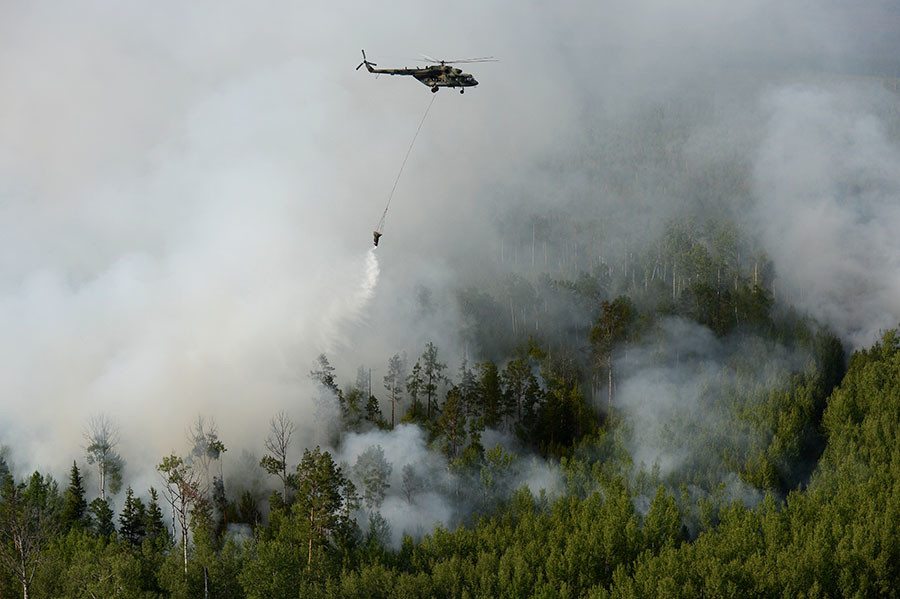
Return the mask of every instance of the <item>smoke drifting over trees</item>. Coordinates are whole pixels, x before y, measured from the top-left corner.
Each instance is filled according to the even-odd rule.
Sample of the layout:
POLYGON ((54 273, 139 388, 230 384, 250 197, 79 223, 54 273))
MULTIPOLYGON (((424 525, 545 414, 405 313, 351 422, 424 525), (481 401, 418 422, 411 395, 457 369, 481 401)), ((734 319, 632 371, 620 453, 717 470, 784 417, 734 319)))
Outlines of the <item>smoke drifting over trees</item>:
MULTIPOLYGON (((316 546, 353 538, 351 522, 388 547, 475 520, 513 500, 547 514, 557 496, 584 498, 601 486, 624 520, 650 518, 646 546, 657 552, 677 543, 679 518, 691 534, 717 525, 679 498, 680 519, 659 484, 721 508, 725 491, 754 505, 768 490, 779 498, 809 481, 827 442, 822 417, 846 366, 844 352, 869 347, 900 320, 900 85, 900 11, 889 1, 850 7, 836 1, 638 2, 477 3, 328 6, 278 1, 254 8, 210 2, 132 7, 104 0, 52 3, 7 6, 0 21, 0 482, 12 473, 8 497, 29 497, 51 483, 39 476, 30 490, 13 484, 35 469, 64 481, 77 458, 87 494, 120 509, 119 481, 146 502, 151 486, 164 493, 188 481, 178 533, 208 557, 226 531, 271 522, 270 549, 305 535, 289 511, 298 491, 297 466, 307 453, 344 477, 326 519, 307 539, 304 567, 313 572, 316 546), (370 248, 371 232, 424 107, 433 97, 419 82, 354 71, 360 46, 382 66, 409 66, 421 51, 442 58, 495 55, 501 62, 470 66, 481 84, 464 95, 439 92, 396 189, 380 247, 370 248), (197 531, 190 530, 192 501, 198 507, 197 531), (524 484, 535 497, 515 495, 524 484)), ((190 575, 187 542, 177 565, 190 575)))

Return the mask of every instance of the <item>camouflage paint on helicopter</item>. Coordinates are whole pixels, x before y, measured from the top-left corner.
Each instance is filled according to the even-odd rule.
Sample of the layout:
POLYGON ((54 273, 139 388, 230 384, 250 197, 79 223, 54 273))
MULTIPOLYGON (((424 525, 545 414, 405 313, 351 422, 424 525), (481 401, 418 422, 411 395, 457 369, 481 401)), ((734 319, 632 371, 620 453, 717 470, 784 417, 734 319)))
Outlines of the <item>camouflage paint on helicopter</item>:
POLYGON ((433 93, 438 91, 442 87, 449 87, 460 88, 460 93, 464 93, 464 88, 477 86, 478 82, 471 74, 465 73, 460 69, 449 65, 453 63, 482 62, 496 61, 491 57, 486 57, 451 61, 439 60, 432 60, 437 64, 432 64, 422 68, 378 69, 373 68, 376 64, 367 60, 363 49, 363 61, 357 66, 357 70, 364 65, 370 73, 396 75, 406 75, 411 76, 430 88, 433 93))

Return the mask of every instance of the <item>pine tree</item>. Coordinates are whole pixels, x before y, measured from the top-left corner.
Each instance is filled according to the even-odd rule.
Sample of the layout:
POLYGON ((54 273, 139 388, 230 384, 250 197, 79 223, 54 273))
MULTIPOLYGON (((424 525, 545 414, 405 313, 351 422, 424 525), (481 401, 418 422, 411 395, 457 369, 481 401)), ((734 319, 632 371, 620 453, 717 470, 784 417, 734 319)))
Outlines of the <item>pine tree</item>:
POLYGON ((500 424, 504 414, 503 395, 500 383, 500 377, 498 369, 494 362, 488 360, 478 365, 478 402, 481 409, 481 414, 485 426, 494 428, 500 424))
POLYGON ((438 434, 442 436, 442 446, 448 459, 452 461, 459 457, 460 450, 465 440, 466 415, 461 394, 458 387, 454 385, 448 390, 441 415, 437 420, 436 427, 438 434))
POLYGON ((317 446, 314 451, 305 450, 301 461, 297 468, 297 477, 298 483, 297 502, 294 507, 294 512, 306 519, 308 524, 308 550, 307 571, 311 568, 313 552, 315 548, 325 543, 328 535, 337 531, 345 524, 342 512, 344 501, 342 490, 346 489, 348 481, 327 451, 323 451, 317 446))
POLYGON ((437 401, 436 393, 439 385, 445 378, 442 373, 446 365, 437 361, 437 349, 433 343, 429 342, 422 356, 424 385, 423 390, 426 397, 426 419, 431 422, 433 409, 437 408, 437 401))
POLYGON ((411 400, 411 403, 406 417, 415 420, 421 419, 424 415, 421 409, 419 399, 420 393, 424 392, 424 381, 422 375, 422 369, 421 364, 417 361, 413 367, 410 374, 406 380, 406 390, 411 400))
POLYGON ((388 368, 388 374, 383 377, 384 387, 391 395, 391 430, 395 425, 395 417, 396 407, 399 403, 402 397, 403 386, 406 379, 404 372, 404 365, 400 355, 396 354, 389 359, 388 368))

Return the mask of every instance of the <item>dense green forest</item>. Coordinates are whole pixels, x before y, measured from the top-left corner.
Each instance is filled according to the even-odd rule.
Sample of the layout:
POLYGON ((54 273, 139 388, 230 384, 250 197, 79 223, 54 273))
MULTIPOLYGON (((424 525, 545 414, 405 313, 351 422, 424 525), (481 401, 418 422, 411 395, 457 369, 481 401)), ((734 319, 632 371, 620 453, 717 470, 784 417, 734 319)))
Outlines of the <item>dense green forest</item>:
POLYGON ((387 356, 383 385, 373 385, 362 368, 355 383, 344 385, 324 354, 309 373, 320 391, 319 400, 341 412, 331 447, 306 447, 298 464, 289 462, 294 425, 284 413, 274 415, 259 467, 272 486, 226 488, 220 461, 227 448, 213 424, 199 418, 191 429, 188 453, 158 457, 159 488, 131 488, 110 421, 93 420, 86 456, 73 456, 68 480, 10 471, 14 446, 0 454, 0 597, 373 597, 895 596, 900 572, 900 472, 900 334, 889 330, 878 343, 847 358, 837 337, 773 301, 765 256, 740 250, 739 233, 727 223, 672 221, 661 238, 614 269, 600 261, 574 278, 512 275, 480 289, 461 289, 456 299, 467 324, 460 333, 480 360, 448 367, 436 344, 428 343, 416 360, 387 356), (389 490, 393 466, 374 442, 352 465, 335 458, 346 438, 377 432, 387 435, 416 426, 441 465, 439 470, 402 469, 402 489, 389 490), (454 519, 433 529, 393 531, 381 510, 390 491, 413 511, 437 494, 453 505, 454 519), (693 388, 677 410, 663 403, 628 406, 642 390, 634 382, 661 379, 671 388, 693 388), (522 475, 538 462, 554 473, 557 483, 531 490, 522 475), (98 492, 85 488, 83 469, 98 473, 98 492), (651 461, 637 459, 647 444, 655 447, 651 461), (590 314, 590 321, 574 322, 569 313, 590 314), (684 340, 701 331, 702 344, 684 340))

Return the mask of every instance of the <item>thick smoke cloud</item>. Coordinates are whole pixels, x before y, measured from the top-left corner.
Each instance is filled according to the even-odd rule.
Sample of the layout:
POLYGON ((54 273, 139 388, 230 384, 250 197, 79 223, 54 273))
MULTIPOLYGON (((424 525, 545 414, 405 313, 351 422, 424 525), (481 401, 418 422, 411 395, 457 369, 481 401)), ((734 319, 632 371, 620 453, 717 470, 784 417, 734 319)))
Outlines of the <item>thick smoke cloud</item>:
POLYGON ((817 319, 828 324, 855 348, 871 345, 886 328, 897 326, 900 315, 900 237, 895 233, 900 225, 900 145, 890 137, 884 117, 895 107, 897 98, 874 84, 862 82, 852 86, 796 86, 781 88, 764 97, 764 108, 768 121, 755 165, 755 179, 759 200, 756 210, 766 248, 774 260, 778 278, 775 290, 786 295, 786 300, 806 308, 817 319))
POLYGON ((12 446, 20 468, 58 468, 80 452, 83 425, 90 414, 106 413, 122 426, 123 452, 133 470, 146 472, 162 455, 185 446, 185 428, 199 412, 215 417, 226 446, 259 452, 270 415, 283 408, 298 425, 303 445, 321 442, 308 373, 318 352, 327 351, 340 372, 352 373, 360 363, 377 367, 397 351, 417 355, 426 341, 435 341, 450 364, 462 353, 452 292, 462 282, 493 275, 500 244, 496 230, 506 219, 551 208, 616 214, 616 228, 604 243, 617 248, 691 206, 657 187, 666 168, 630 170, 618 147, 633 147, 628 134, 652 106, 704 94, 723 110, 710 118, 746 133, 709 147, 696 140, 716 128, 688 132, 695 161, 706 163, 723 148, 753 164, 758 231, 793 299, 808 289, 810 309, 856 341, 898 317, 896 289, 885 283, 896 264, 893 241, 896 143, 872 110, 859 112, 855 100, 791 86, 794 73, 833 67, 845 71, 867 57, 882 56, 891 36, 864 36, 889 27, 890 6, 850 12, 833 3, 750 0, 714 7, 704 2, 499 3, 399 3, 383 9, 371 4, 267 3, 264 7, 222 2, 158 2, 142 8, 98 0, 73 4, 42 2, 5 6, 0 24, 0 367, 0 442, 12 446), (432 94, 414 80, 353 72, 361 46, 382 66, 410 65, 420 51, 447 58, 496 55, 502 62, 471 66, 482 85, 464 95, 440 92, 400 182, 376 262, 367 247, 405 150, 432 94), (635 197, 598 193, 598 183, 612 176, 647 182, 635 197), (568 169, 547 168, 554 157, 580 155, 582 146, 601 152, 568 169), (800 259, 816 229, 823 240, 813 269, 800 259), (802 172, 832 176, 810 188, 802 172), (849 295, 844 282, 869 290, 865 297, 849 295), (789 167, 807 149, 820 155, 789 167), (752 84, 732 88, 746 73, 752 84))

